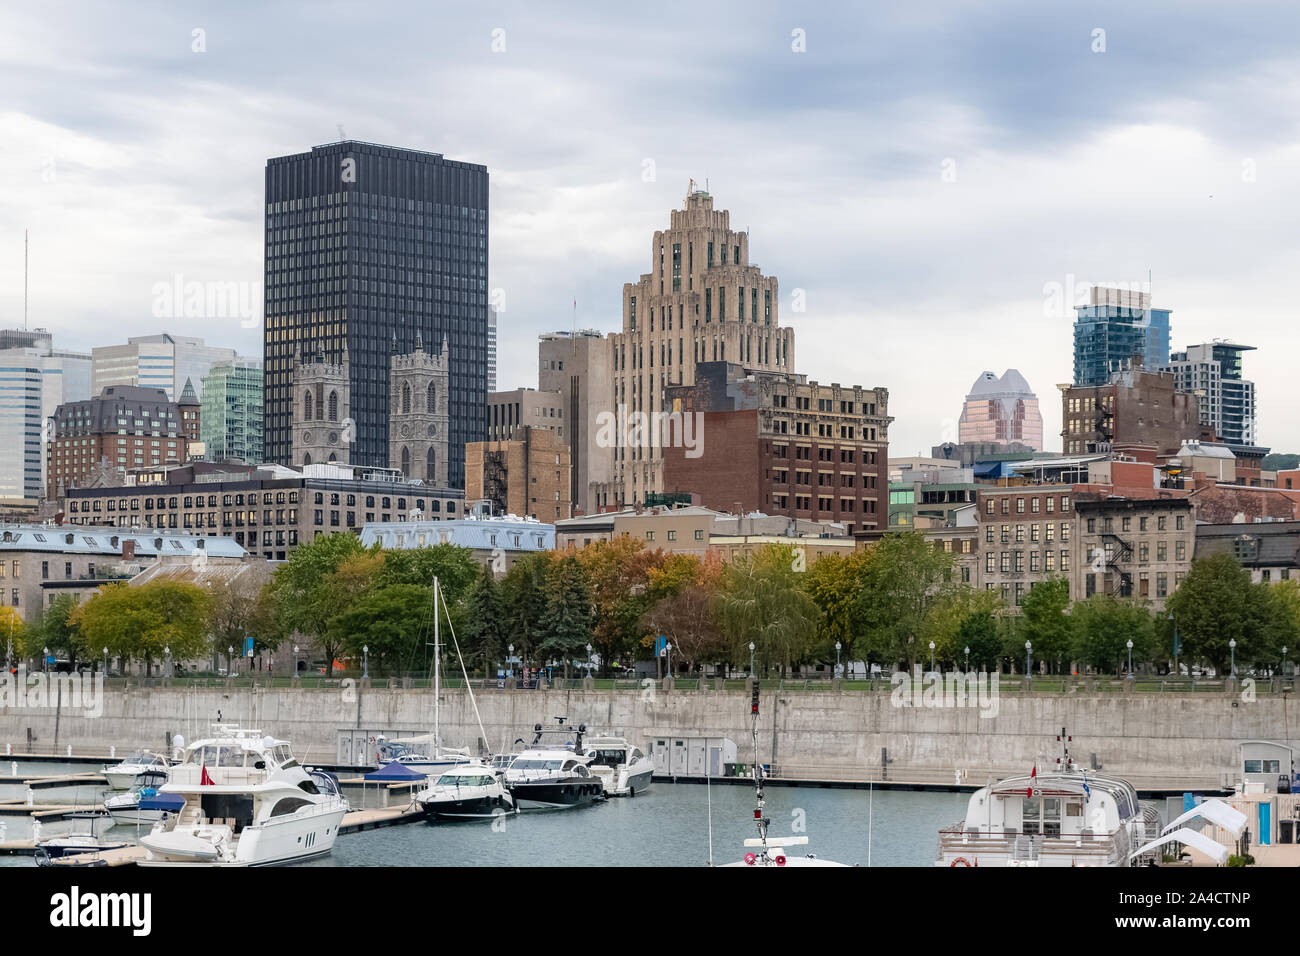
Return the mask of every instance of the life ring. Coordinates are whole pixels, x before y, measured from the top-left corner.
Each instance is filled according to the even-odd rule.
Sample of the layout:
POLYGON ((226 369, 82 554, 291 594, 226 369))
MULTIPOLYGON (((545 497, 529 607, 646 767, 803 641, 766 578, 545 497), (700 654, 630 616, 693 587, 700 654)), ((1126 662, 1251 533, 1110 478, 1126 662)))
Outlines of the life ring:
POLYGON ((963 857, 958 857, 950 864, 950 868, 959 866, 970 867, 971 863, 963 857))

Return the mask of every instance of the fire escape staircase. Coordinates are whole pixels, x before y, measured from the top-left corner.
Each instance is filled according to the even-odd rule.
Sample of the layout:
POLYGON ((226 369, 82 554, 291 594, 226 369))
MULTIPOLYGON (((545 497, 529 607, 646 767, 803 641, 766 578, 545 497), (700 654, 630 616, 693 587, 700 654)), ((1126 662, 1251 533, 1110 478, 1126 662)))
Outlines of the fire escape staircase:
POLYGON ((1107 550, 1107 570, 1114 570, 1114 577, 1111 583, 1110 592, 1114 597, 1129 597, 1133 594, 1132 577, 1121 565, 1131 563, 1133 556, 1133 549, 1131 543, 1108 531, 1101 536, 1107 550))

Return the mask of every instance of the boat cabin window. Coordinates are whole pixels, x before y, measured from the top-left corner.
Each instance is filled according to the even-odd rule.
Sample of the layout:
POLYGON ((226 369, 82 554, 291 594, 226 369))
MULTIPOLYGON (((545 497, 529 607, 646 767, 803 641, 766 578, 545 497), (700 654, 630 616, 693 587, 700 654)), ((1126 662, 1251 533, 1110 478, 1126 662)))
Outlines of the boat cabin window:
POLYGON ((564 762, 562 770, 567 771, 571 771, 577 766, 576 761, 570 760, 564 762))
POLYGON ((1035 797, 1022 799, 1022 834, 1040 834, 1050 837, 1060 837, 1062 802, 1060 798, 1035 797))
POLYGON ((221 748, 219 757, 218 766, 226 768, 244 767, 244 750, 240 747, 232 747, 226 746, 221 748))
POLYGON ((529 770, 557 770, 562 768, 563 761, 559 759, 552 760, 540 759, 516 759, 512 765, 512 769, 529 770))
POLYGON ((273 817, 290 814, 303 807, 312 806, 311 801, 294 797, 286 797, 277 802, 271 811, 270 816, 273 817))
POLYGON ((593 758, 590 765, 600 766, 617 767, 623 764, 628 759, 625 751, 618 749, 604 749, 592 751, 593 758))

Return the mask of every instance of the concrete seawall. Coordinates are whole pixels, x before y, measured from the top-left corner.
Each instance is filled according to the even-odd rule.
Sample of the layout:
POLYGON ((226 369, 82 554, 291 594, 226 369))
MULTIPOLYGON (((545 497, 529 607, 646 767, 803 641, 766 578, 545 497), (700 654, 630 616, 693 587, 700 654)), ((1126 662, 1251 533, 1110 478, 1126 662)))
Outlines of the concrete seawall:
MULTIPOLYGON (((981 717, 979 709, 895 706, 888 692, 807 692, 763 693, 759 755, 788 776, 865 779, 879 775, 882 747, 889 750, 891 777, 905 777, 908 770, 936 773, 965 769, 972 783, 993 775, 1050 765, 1060 750, 1053 737, 1065 725, 1073 737, 1072 756, 1086 768, 1094 753, 1108 771, 1138 779, 1202 780, 1214 785, 1237 763, 1236 743, 1254 738, 1300 744, 1285 697, 1263 697, 1249 702, 1220 694, 1057 695, 1002 696, 996 717, 981 717)), ((98 753, 140 747, 162 748, 167 732, 192 738, 221 717, 290 740, 302 762, 336 763, 340 730, 409 734, 428 733, 434 720, 431 691, 356 687, 341 689, 240 688, 200 690, 178 687, 107 691, 98 718, 69 707, 0 707, 0 747, 8 744, 14 753, 98 753)), ((726 736, 738 743, 740 760, 751 759, 748 696, 740 691, 620 691, 575 689, 536 691, 479 691, 475 694, 489 746, 499 752, 519 738, 530 739, 532 726, 561 714, 598 732, 621 732, 638 744, 673 736, 726 736)), ((465 690, 443 690, 440 723, 443 742, 477 748, 481 735, 465 690)))

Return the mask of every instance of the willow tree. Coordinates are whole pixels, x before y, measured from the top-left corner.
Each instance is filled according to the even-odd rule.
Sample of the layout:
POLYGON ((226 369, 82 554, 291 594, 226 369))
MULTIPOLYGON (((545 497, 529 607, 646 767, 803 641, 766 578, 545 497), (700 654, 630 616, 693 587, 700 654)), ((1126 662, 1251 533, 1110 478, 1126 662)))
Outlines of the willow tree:
POLYGON ((886 534, 866 552, 858 579, 858 590, 854 605, 855 616, 864 631, 867 648, 883 663, 904 662, 909 670, 921 655, 922 635, 930 608, 954 588, 963 587, 951 581, 955 559, 952 553, 937 548, 920 533, 909 531, 886 534))
POLYGON ((716 613, 721 630, 731 649, 733 662, 749 662, 749 642, 755 643, 755 655, 767 667, 775 665, 783 670, 805 660, 816 637, 821 611, 804 586, 803 558, 791 546, 771 544, 734 559, 724 568, 716 601, 716 613))

